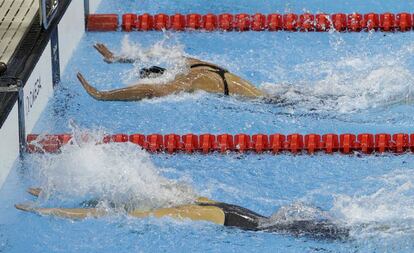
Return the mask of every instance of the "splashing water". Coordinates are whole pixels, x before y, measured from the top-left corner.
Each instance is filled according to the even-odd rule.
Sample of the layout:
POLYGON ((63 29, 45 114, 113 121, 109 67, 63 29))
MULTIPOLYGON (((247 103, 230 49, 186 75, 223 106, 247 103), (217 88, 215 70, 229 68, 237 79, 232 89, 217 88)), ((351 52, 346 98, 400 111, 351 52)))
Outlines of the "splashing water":
MULTIPOLYGON (((132 144, 126 143, 114 143, 102 145, 96 145, 97 140, 101 140, 104 134, 103 130, 87 131, 73 128, 74 145, 64 146, 61 155, 45 154, 38 156, 34 156, 32 167, 37 168, 35 172, 36 178, 44 191, 40 199, 40 204, 50 198, 56 198, 58 202, 70 199, 99 199, 103 207, 107 207, 110 202, 115 208, 144 209, 150 209, 194 203, 197 195, 188 183, 167 179, 159 174, 160 169, 151 162, 149 155, 132 144), (89 137, 86 142, 84 137, 86 133, 89 137)), ((374 185, 374 192, 362 192, 353 196, 342 194, 335 195, 332 210, 324 211, 314 206, 301 202, 295 202, 287 206, 283 206, 268 219, 262 221, 260 225, 263 229, 278 224, 304 220, 319 222, 328 221, 341 227, 350 228, 351 237, 363 240, 368 237, 390 237, 403 235, 414 235, 414 201, 412 197, 414 192, 414 170, 399 170, 377 177, 370 177, 366 179, 367 188, 372 190, 374 185)))
POLYGON ((188 69, 183 45, 179 43, 170 43, 171 39, 167 34, 163 40, 156 42, 151 48, 144 48, 138 43, 133 43, 130 41, 128 36, 125 36, 122 42, 122 48, 120 54, 123 57, 132 58, 137 60, 133 63, 133 70, 128 70, 125 74, 126 78, 123 82, 128 83, 132 83, 133 85, 139 83, 160 84, 164 84, 175 79, 176 75, 181 74, 185 74, 188 69), (143 68, 147 68, 153 66, 159 66, 164 68, 167 70, 161 76, 153 78, 146 78, 140 79, 140 70, 143 68))
POLYGON ((367 184, 381 184, 374 193, 364 193, 353 196, 343 195, 336 195, 333 207, 331 211, 342 220, 354 228, 354 237, 387 236, 397 236, 402 233, 405 234, 414 235, 414 171, 408 170, 397 170, 393 172, 379 177, 367 179, 367 184))
POLYGON ((148 153, 137 148, 137 146, 129 143, 114 143, 102 145, 96 145, 96 140, 102 139, 103 135, 98 132, 87 132, 88 140, 82 141, 85 131, 77 130, 73 132, 75 145, 67 145, 62 148, 62 153, 57 155, 45 154, 34 157, 33 161, 34 174, 43 190, 40 202, 53 198, 63 201, 70 199, 78 199, 85 200, 97 198, 103 203, 111 203, 111 206, 146 209, 174 206, 184 204, 192 203, 197 196, 189 184, 167 179, 159 174, 159 169, 151 162, 148 153))
MULTIPOLYGON (((263 90, 272 96, 277 98, 277 101, 287 106, 293 107, 298 110, 327 111, 335 111, 343 113, 358 111, 364 109, 407 103, 411 104, 414 100, 414 76, 408 68, 410 52, 414 51, 414 43, 391 53, 371 56, 357 55, 346 56, 334 62, 328 61, 317 61, 301 64, 295 67, 294 72, 303 72, 307 80, 294 84, 289 84, 285 83, 279 84, 265 83, 261 86, 263 90)), ((284 70, 279 68, 278 72, 284 70)))
MULTIPOLYGON (((409 68, 411 54, 414 50, 414 43, 385 54, 346 54, 342 57, 334 61, 323 61, 319 60, 307 62, 297 65, 293 68, 284 69, 282 65, 278 65, 267 75, 276 76, 292 75, 292 71, 303 76, 303 81, 296 81, 296 83, 288 83, 282 79, 280 83, 264 83, 259 86, 263 91, 273 97, 275 102, 284 107, 301 111, 313 111, 320 112, 333 111, 343 113, 349 113, 371 108, 384 107, 396 104, 412 104, 414 100, 414 77, 409 68)), ((184 45, 178 41, 176 36, 165 34, 165 38, 157 42, 149 48, 145 48, 137 42, 131 42, 127 34, 123 39, 120 55, 125 57, 134 58, 133 68, 125 71, 124 83, 132 85, 141 83, 158 84, 164 84, 174 80, 177 75, 186 74, 189 70, 185 56, 184 45), (140 70, 154 65, 167 68, 163 75, 153 78, 146 78, 140 79, 140 70)), ((344 42, 342 38, 333 34, 330 43, 331 50, 342 50, 344 42)), ((234 63, 228 60, 226 67, 234 63)))
POLYGON ((294 221, 299 220, 314 220, 316 221, 332 219, 332 218, 327 212, 315 207, 302 202, 295 202, 291 204, 282 207, 275 213, 270 217, 270 221, 279 222, 283 221, 284 222, 294 221))

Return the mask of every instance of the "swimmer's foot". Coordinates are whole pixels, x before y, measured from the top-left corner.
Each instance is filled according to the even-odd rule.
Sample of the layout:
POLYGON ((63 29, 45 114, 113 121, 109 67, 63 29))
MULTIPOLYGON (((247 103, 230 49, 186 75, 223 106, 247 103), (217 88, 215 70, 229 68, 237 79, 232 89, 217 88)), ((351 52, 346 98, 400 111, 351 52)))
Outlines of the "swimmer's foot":
POLYGON ((36 197, 40 197, 39 196, 42 190, 41 188, 28 188, 27 191, 28 193, 36 197))

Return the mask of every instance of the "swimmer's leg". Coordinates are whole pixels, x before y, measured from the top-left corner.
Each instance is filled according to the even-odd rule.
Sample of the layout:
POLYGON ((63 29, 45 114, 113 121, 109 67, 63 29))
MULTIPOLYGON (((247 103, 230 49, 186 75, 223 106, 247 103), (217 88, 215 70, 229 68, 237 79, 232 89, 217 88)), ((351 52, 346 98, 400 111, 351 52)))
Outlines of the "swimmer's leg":
POLYGON ((93 217, 95 218, 104 216, 107 214, 104 210, 95 208, 42 208, 32 207, 31 205, 27 204, 16 204, 15 207, 19 210, 23 211, 36 213, 42 215, 50 215, 64 218, 75 219, 83 219, 89 217, 93 217))
POLYGON ((143 218, 151 216, 158 218, 165 217, 171 217, 177 219, 190 219, 196 221, 209 221, 220 225, 224 225, 225 218, 225 214, 220 208, 212 206, 185 205, 171 208, 163 208, 151 211, 147 211, 135 210, 128 214, 134 217, 143 218))

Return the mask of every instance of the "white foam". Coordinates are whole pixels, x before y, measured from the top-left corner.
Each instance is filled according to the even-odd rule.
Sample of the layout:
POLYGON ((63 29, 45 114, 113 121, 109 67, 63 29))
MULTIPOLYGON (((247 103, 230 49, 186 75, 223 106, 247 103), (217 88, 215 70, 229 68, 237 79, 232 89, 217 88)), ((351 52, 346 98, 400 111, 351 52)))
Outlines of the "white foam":
POLYGON ((133 64, 133 69, 126 72, 124 76, 126 76, 124 82, 133 85, 141 83, 158 84, 164 84, 173 80, 179 74, 185 74, 188 68, 183 45, 179 43, 169 43, 172 39, 165 33, 165 38, 157 42, 149 48, 145 48, 137 42, 131 42, 126 34, 122 42, 122 47, 120 55, 129 58, 137 59, 133 64), (147 68, 153 66, 158 66, 166 68, 166 70, 162 76, 154 78, 148 78, 140 79, 140 70, 143 68, 147 68))
POLYGON ((148 99, 144 99, 141 101, 142 103, 157 104, 162 103, 171 102, 175 103, 185 101, 196 101, 208 95, 207 92, 203 91, 196 91, 192 93, 184 92, 182 92, 176 93, 162 97, 156 97, 148 99))
MULTIPOLYGON (((120 206, 128 205, 128 207, 145 209, 180 205, 193 202, 196 196, 192 188, 186 183, 168 179, 159 174, 159 169, 152 162, 147 152, 143 151, 130 143, 116 143, 101 145, 97 145, 95 140, 103 138, 97 134, 88 132, 88 136, 93 136, 88 141, 76 141, 76 145, 66 145, 58 155, 46 154, 35 156, 32 162, 39 182, 44 191, 42 197, 46 199, 50 196, 57 197, 62 200, 71 199, 84 199, 90 197, 96 197, 103 201, 120 206)), ((75 133, 76 139, 81 140, 80 132, 75 133)))
POLYGON ((294 202, 290 204, 283 206, 268 219, 261 221, 261 226, 266 227, 281 223, 304 220, 309 221, 309 220, 316 221, 322 221, 329 220, 333 221, 333 219, 328 212, 322 210, 316 207, 303 202, 294 202))
POLYGON ((362 193, 353 195, 353 196, 342 194, 335 196, 334 204, 331 211, 339 218, 356 229, 355 234, 362 237, 374 234, 383 236, 386 235, 398 235, 400 232, 414 234, 414 171, 408 170, 397 170, 388 174, 378 177, 369 177, 366 181, 371 187, 373 183, 380 185, 373 193, 362 193))
MULTIPOLYGON (((279 98, 287 105, 292 105, 296 108, 302 110, 331 111, 336 111, 344 113, 357 111, 363 109, 387 106, 394 104, 407 103, 413 103, 414 99, 414 75, 412 74, 408 65, 409 52, 414 51, 414 43, 394 52, 370 56, 358 55, 351 55, 343 57, 334 62, 328 61, 317 61, 304 63, 295 67, 292 71, 302 73, 304 80, 294 84, 283 83, 279 84, 269 83, 264 83, 261 87, 264 91, 274 96, 279 98)), ((333 44, 342 43, 341 41, 337 41, 333 44)))

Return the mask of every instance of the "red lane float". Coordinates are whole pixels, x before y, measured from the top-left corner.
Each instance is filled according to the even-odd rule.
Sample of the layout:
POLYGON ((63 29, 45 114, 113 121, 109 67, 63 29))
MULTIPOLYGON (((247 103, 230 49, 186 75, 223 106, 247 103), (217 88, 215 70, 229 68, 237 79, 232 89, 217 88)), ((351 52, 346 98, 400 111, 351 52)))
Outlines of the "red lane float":
POLYGON ((331 154, 338 151, 339 147, 339 140, 338 135, 334 134, 326 134, 322 136, 322 140, 321 147, 327 154, 331 154))
POLYGON ((258 13, 257 13, 252 16, 251 26, 251 30, 256 31, 262 31, 266 29, 266 16, 262 14, 258 13))
POLYGON ((282 15, 278 14, 269 14, 267 17, 267 27, 269 31, 278 31, 283 29, 283 24, 282 15))
MULTIPOLYGON (((223 31, 246 31, 250 30, 257 31, 277 31, 281 30, 290 31, 317 31, 321 32, 333 29, 340 32, 358 32, 363 30, 370 31, 380 30, 384 32, 391 32, 396 30, 404 32, 412 30, 413 26, 414 15, 409 13, 393 13, 387 12, 382 14, 372 13, 363 14, 357 13, 346 14, 342 13, 327 14, 323 12, 315 15, 308 13, 299 14, 291 13, 284 14, 272 13, 267 15, 260 13, 252 15, 244 13, 234 15, 229 13, 225 13, 217 15, 209 13, 204 15, 193 13, 184 15, 179 13, 169 16, 163 13, 152 15, 146 13, 139 15, 132 13, 127 13, 122 15, 121 31, 130 32, 134 30, 141 31, 146 31, 155 30, 159 31, 171 29, 175 31, 194 30, 202 29, 208 31, 220 30, 223 31)), ((87 16, 87 31, 114 31, 118 29, 119 23, 117 14, 91 14, 87 16)))
POLYGON ((235 19, 234 26, 237 31, 246 31, 250 30, 250 23, 251 23, 250 19, 250 15, 248 14, 243 13, 241 14, 237 14, 235 17, 235 19))
POLYGON ((242 153, 246 151, 250 150, 250 146, 251 142, 250 136, 245 134, 236 134, 234 138, 234 146, 235 150, 240 152, 242 153))
POLYGON ((165 14, 161 13, 160 14, 156 14, 154 17, 154 29, 158 31, 165 30, 169 29, 170 27, 169 16, 165 14))
POLYGON ((251 145, 252 150, 258 153, 261 153, 268 150, 268 136, 264 134, 257 134, 252 136, 252 140, 251 145))
POLYGON ((201 28, 201 15, 199 14, 188 14, 186 19, 187 23, 186 22, 186 27, 193 30, 196 30, 201 28))
POLYGON ((355 148, 359 148, 360 149, 362 153, 369 154, 373 152, 374 148, 374 138, 373 134, 363 133, 365 134, 361 134, 357 135, 357 139, 359 143, 356 143, 355 148))
POLYGON ((353 134, 341 134, 340 137, 340 141, 339 148, 340 146, 340 151, 345 154, 348 154, 354 151, 355 146, 356 136, 353 134))
POLYGON ((136 25, 138 18, 136 14, 131 14, 131 13, 129 14, 124 14, 122 17, 122 31, 131 32, 135 27, 136 29, 136 25))
POLYGON ((234 22, 234 17, 232 14, 226 13, 224 14, 220 14, 218 20, 218 26, 220 30, 227 31, 231 31, 233 30, 234 22))
POLYGON ((307 150, 309 154, 313 154, 321 149, 321 139, 320 135, 316 134, 307 134, 309 135, 305 135, 305 150, 307 150))
POLYGON ((414 151, 414 134, 411 134, 410 137, 410 148, 413 153, 414 151))
POLYGON ((409 135, 407 134, 394 134, 393 137, 394 147, 393 145, 394 151, 394 152, 398 153, 402 153, 406 151, 410 146, 409 139, 409 135))
POLYGON ((381 153, 383 153, 389 151, 391 148, 391 135, 389 134, 376 134, 375 137, 375 151, 381 153))
POLYGON ((315 24, 316 30, 317 31, 321 32, 325 31, 329 31, 331 29, 332 23, 328 14, 327 14, 321 13, 323 14, 318 14, 315 16, 316 26, 315 24))
POLYGON ((270 150, 275 154, 277 154, 283 151, 284 151, 284 144, 286 139, 285 135, 279 134, 273 134, 271 135, 270 136, 270 150))
POLYGON ((207 14, 202 17, 202 28, 207 31, 212 31, 216 29, 217 29, 217 25, 218 21, 217 20, 217 16, 213 14, 207 14))
POLYGON ((391 13, 385 13, 380 15, 380 29, 387 32, 389 31, 393 31, 395 28, 395 15, 391 13))
POLYGON ((183 147, 183 151, 184 151, 187 153, 192 153, 198 150, 199 150, 198 140, 198 136, 193 134, 187 134, 182 136, 183 147))
POLYGON ((181 14, 175 14, 170 17, 170 27, 172 30, 179 31, 184 31, 185 27, 186 27, 186 23, 185 16, 181 14))
POLYGON ((283 15, 283 29, 287 31, 297 31, 298 27, 298 17, 297 15, 293 13, 291 13, 283 15))
POLYGON ((133 143, 140 146, 145 149, 149 148, 148 147, 146 140, 146 136, 142 134, 133 134, 129 136, 129 142, 133 143))
POLYGON ((118 15, 114 14, 91 14, 87 16, 87 28, 85 28, 89 31, 115 31, 117 30, 119 25, 118 20, 118 15))
POLYGON ((47 135, 41 136, 33 134, 29 134, 26 139, 27 143, 27 151, 33 153, 44 153, 42 152, 49 153, 55 153, 59 152, 60 148, 64 145, 71 143, 72 136, 68 134, 54 135, 47 135))
MULTIPOLYGON (((384 133, 372 134, 368 133, 356 134, 345 133, 339 135, 332 133, 322 135, 316 134, 310 134, 302 135, 297 133, 286 135, 277 133, 269 135, 263 134, 248 135, 242 133, 234 135, 228 134, 224 134, 214 135, 209 133, 198 135, 189 133, 181 136, 173 133, 165 135, 155 134, 148 135, 138 134, 126 135, 128 134, 122 134, 105 135, 97 144, 114 143, 124 143, 129 142, 139 146, 151 152, 163 152, 171 154, 179 152, 190 153, 200 152, 205 154, 213 152, 227 153, 231 151, 241 152, 241 153, 250 151, 257 153, 270 152, 277 154, 284 152, 289 152, 293 154, 298 154, 304 152, 311 154, 322 152, 329 154, 340 152, 344 154, 351 154, 357 152, 365 154, 393 152, 398 154, 406 152, 410 150, 414 152, 414 134, 399 133, 393 134, 384 133)), ((61 147, 67 144, 73 144, 71 135, 67 134, 49 135, 37 135, 31 134, 27 136, 27 151, 31 153, 55 153, 59 152, 61 147)), ((86 136, 82 136, 81 141, 87 141, 91 139, 86 136)))
POLYGON ((232 135, 226 134, 222 134, 217 136, 217 144, 218 150, 222 153, 226 153, 226 152, 234 150, 233 137, 232 135))
POLYGON ((374 30, 374 31, 378 30, 379 26, 379 15, 375 13, 369 13, 364 15, 363 23, 363 27, 367 29, 369 31, 374 30))
POLYGON ((286 150, 287 150, 293 153, 294 154, 301 152, 301 151, 303 148, 303 136, 299 134, 292 134, 287 136, 287 141, 285 145, 286 150))
POLYGON ((159 134, 152 134, 147 136, 147 146, 149 151, 153 152, 157 152, 162 151, 163 147, 164 149, 163 142, 163 136, 159 134))
POLYGON ((216 147, 216 140, 214 135, 210 134, 203 134, 199 136, 199 141, 200 145, 199 148, 204 154, 214 151, 216 147))
POLYGON ((177 151, 182 149, 182 146, 180 141, 181 137, 179 135, 173 134, 169 134, 164 136, 164 143, 165 151, 169 153, 170 154, 177 152, 177 151))
POLYGON ((340 31, 341 32, 346 31, 347 27, 347 18, 346 14, 342 13, 336 13, 338 14, 333 14, 331 17, 332 22, 333 26, 333 27, 336 31, 340 31))
POLYGON ((140 15, 139 15, 135 26, 138 31, 148 31, 153 30, 154 21, 153 16, 147 13, 144 14, 140 15))
MULTIPOLYGON (((407 13, 400 13, 396 15, 396 27, 398 30, 403 32, 411 30, 413 25, 412 21, 412 17, 411 14, 407 13)), ((414 15, 413 16, 414 18, 414 15)))
POLYGON ((129 141, 129 136, 125 134, 115 134, 113 135, 105 136, 103 140, 104 143, 115 142, 120 142, 118 143, 127 142, 129 141))
POLYGON ((362 14, 356 13, 351 13, 353 14, 348 14, 347 21, 347 27, 348 31, 353 32, 358 32, 362 30, 364 26, 362 14))
POLYGON ((306 32, 309 31, 314 31, 315 27, 315 19, 314 15, 313 15, 309 13, 305 13, 305 14, 300 15, 299 19, 299 23, 300 31, 306 32))

